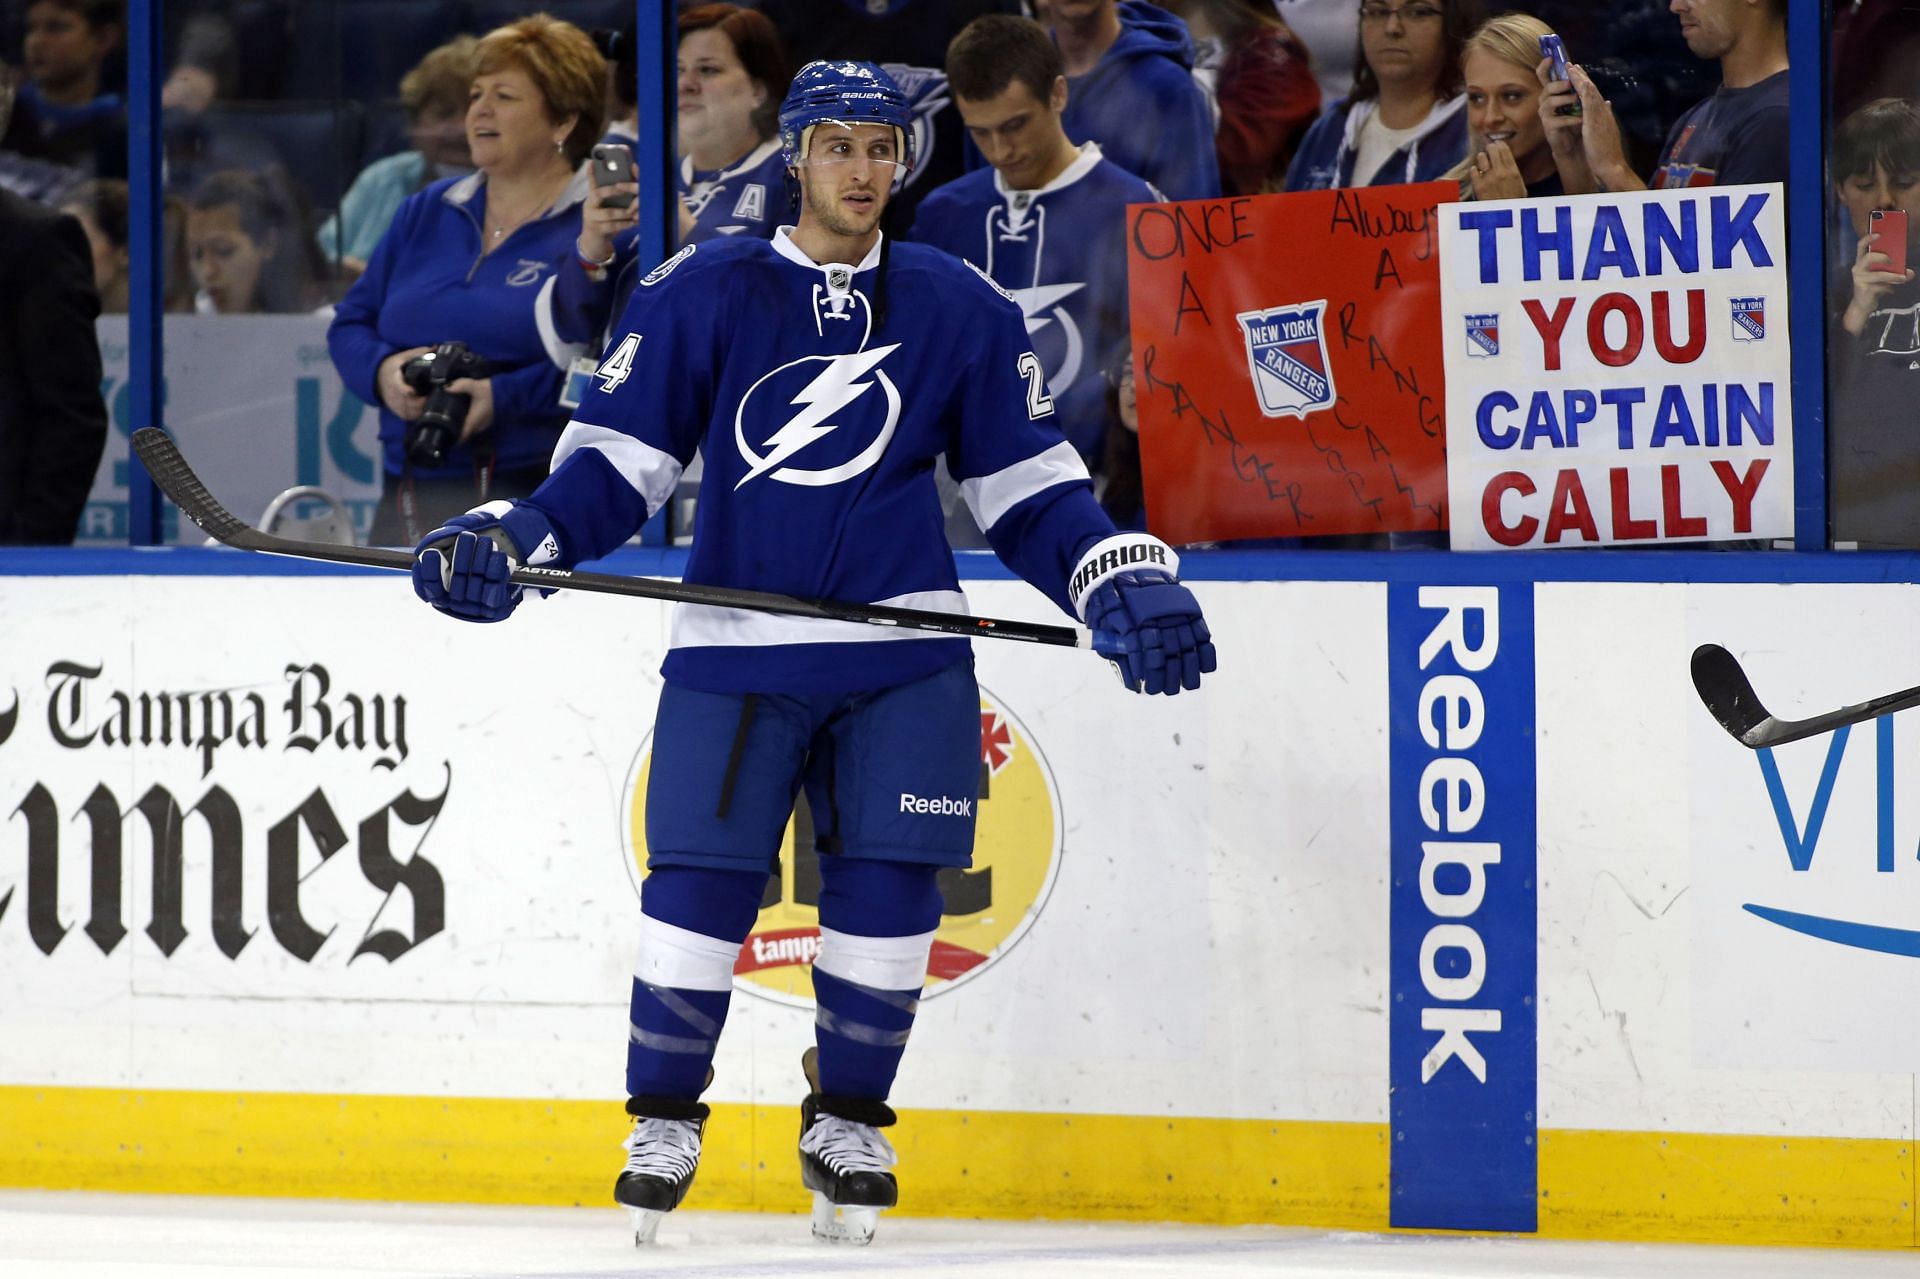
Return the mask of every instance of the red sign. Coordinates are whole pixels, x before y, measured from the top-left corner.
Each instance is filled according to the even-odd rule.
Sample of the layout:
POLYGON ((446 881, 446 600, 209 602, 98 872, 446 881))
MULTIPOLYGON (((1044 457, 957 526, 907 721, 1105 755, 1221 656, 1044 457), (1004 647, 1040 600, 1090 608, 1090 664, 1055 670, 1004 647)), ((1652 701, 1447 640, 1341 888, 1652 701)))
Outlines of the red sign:
POLYGON ((1435 206, 1458 195, 1451 182, 1129 207, 1131 323, 1146 505, 1152 531, 1172 542, 1441 529, 1446 527, 1444 405, 1435 206))

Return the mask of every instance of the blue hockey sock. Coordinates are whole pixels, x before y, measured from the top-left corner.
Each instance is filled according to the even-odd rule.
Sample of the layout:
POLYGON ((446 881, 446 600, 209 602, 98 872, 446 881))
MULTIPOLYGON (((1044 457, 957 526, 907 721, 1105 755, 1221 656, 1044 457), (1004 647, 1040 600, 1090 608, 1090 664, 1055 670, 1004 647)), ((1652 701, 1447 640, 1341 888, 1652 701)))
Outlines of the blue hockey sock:
POLYGON ((819 1090, 827 1095, 883 1100, 889 1095, 909 1035, 924 983, 929 949, 940 918, 941 898, 937 882, 938 867, 853 859, 822 858, 822 948, 813 970, 819 1090))
POLYGON ((632 987, 627 1062, 628 1096, 693 1099, 703 1090, 728 1010, 735 959, 757 913, 765 875, 667 865, 653 870, 643 886, 641 938, 632 987))

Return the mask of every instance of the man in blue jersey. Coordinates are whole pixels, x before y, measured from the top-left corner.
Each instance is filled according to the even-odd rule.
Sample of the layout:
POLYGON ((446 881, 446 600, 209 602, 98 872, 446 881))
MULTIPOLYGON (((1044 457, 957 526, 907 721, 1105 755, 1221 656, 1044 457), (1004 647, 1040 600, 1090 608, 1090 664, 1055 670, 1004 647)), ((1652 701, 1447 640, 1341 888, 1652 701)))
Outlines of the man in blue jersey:
POLYGON ((1038 23, 1024 18, 997 15, 975 19, 949 46, 946 73, 968 133, 991 166, 944 185, 923 200, 912 236, 973 263, 1016 298, 1044 369, 1060 429, 1086 460, 1098 460, 1110 419, 1104 372, 1125 349, 1128 331, 1125 206, 1160 200, 1152 186, 1103 158, 1098 143, 1072 144, 1060 122, 1069 96, 1061 52, 1038 23))
MULTIPOLYGON (((872 63, 820 63, 801 69, 779 111, 781 143, 803 197, 798 223, 767 240, 728 238, 687 247, 642 279, 542 486, 526 500, 487 504, 429 534, 416 550, 415 590, 438 610, 473 621, 501 620, 519 601, 510 566, 578 563, 619 547, 669 494, 698 449, 705 465, 700 519, 684 577, 694 583, 959 611, 965 603, 944 537, 932 463, 943 452, 988 538, 1009 566, 1096 630, 1096 645, 1140 692, 1194 690, 1216 662, 1206 625, 1168 547, 1143 533, 1119 534, 1094 500, 1084 463, 1064 437, 1019 308, 968 265, 924 245, 890 243, 878 230, 899 167, 910 162, 911 108, 888 76, 872 63)), ((865 1242, 896 1196, 887 1099, 909 1035, 943 906, 937 873, 970 863, 979 769, 978 693, 967 640, 701 605, 676 611, 654 732, 645 827, 649 858, 630 1014, 626 1110, 636 1118, 614 1197, 635 1211, 636 1238, 646 1240, 692 1182, 708 1108, 697 1099, 709 1081, 739 948, 754 922, 784 824, 803 786, 815 819, 821 871, 821 948, 813 966, 817 1045, 806 1054, 800 1158, 820 1237, 865 1242)))

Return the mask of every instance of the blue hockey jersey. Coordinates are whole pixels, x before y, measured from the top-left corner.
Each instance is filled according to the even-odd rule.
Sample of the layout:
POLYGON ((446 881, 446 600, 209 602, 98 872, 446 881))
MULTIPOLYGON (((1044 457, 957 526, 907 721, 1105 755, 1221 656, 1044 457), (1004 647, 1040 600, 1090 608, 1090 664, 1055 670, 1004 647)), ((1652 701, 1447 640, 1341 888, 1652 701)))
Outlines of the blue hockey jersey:
MULTIPOLYGON (((686 247, 642 278, 588 392, 556 449, 553 473, 529 500, 552 520, 565 565, 595 558, 620 545, 668 496, 698 449, 705 465, 686 581, 964 613, 967 606, 945 536, 933 462, 943 452, 978 522, 1003 560, 1067 609, 1069 577, 1080 555, 1114 529, 1094 499, 1084 462, 1063 437, 1019 308, 968 265, 924 245, 894 244, 888 253, 883 321, 874 322, 880 247, 859 264, 814 264, 780 229, 771 241, 732 237, 686 247)), ((678 607, 663 674, 675 683, 712 692, 832 693, 892 686, 971 659, 966 639, 704 606, 678 607)))
POLYGON ((1097 457, 1109 422, 1104 370, 1123 354, 1129 337, 1125 205, 1160 200, 1155 188, 1103 158, 1098 144, 1084 143, 1079 158, 1041 191, 1011 191, 995 170, 980 170, 941 187, 922 202, 913 230, 914 238, 974 263, 1012 295, 1021 308, 1029 336, 1045 370, 1063 432, 1085 458, 1097 457))
POLYGON ((695 170, 690 156, 682 158, 676 170, 676 192, 693 219, 693 228, 684 239, 691 244, 726 235, 745 235, 767 239, 788 216, 787 179, 778 138, 766 140, 734 164, 719 170, 695 170))

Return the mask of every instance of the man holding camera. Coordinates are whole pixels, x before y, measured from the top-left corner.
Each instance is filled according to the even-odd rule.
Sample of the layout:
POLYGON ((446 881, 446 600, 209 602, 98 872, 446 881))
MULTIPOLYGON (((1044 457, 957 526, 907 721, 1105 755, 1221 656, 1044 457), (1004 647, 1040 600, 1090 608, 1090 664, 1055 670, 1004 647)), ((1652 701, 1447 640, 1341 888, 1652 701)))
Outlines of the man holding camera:
POLYGON ((385 484, 369 540, 377 544, 410 544, 445 519, 483 501, 527 496, 541 481, 571 409, 561 398, 567 370, 584 349, 564 343, 540 317, 536 302, 574 251, 590 181, 577 168, 600 131, 606 63, 584 32, 566 22, 535 16, 496 30, 479 41, 465 131, 478 173, 434 183, 405 200, 359 279, 338 306, 328 339, 333 359, 349 389, 379 410, 385 484))

